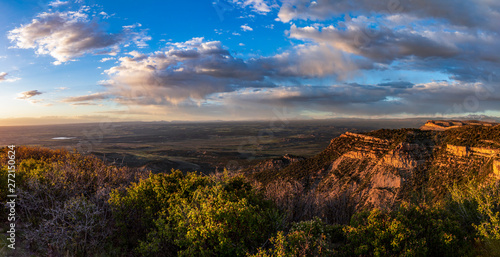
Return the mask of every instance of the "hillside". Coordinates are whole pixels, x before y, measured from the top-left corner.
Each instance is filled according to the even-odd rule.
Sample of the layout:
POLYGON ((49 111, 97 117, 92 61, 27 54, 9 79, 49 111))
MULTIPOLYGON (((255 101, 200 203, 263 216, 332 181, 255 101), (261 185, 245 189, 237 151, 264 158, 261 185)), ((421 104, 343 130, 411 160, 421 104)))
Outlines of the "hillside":
POLYGON ((250 176, 265 185, 281 180, 298 182, 310 192, 317 194, 349 195, 355 202, 356 209, 372 207, 387 208, 398 205, 402 201, 408 201, 415 197, 423 197, 423 193, 433 201, 439 201, 445 197, 450 186, 471 180, 484 180, 490 178, 500 178, 500 125, 494 123, 474 121, 455 121, 429 121, 420 129, 397 129, 391 130, 383 129, 361 134, 347 132, 336 138, 332 139, 328 147, 314 157, 296 161, 284 167, 271 167, 265 170, 259 169, 249 170, 250 176))

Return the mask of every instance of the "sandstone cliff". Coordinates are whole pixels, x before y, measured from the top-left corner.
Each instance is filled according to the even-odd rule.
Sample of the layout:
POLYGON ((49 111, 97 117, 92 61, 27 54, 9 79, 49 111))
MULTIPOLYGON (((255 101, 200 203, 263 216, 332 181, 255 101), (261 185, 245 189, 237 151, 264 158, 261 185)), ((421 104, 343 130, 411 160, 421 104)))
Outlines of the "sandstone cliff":
POLYGON ((500 159, 495 159, 493 162, 493 171, 496 177, 500 178, 500 159))
POLYGON ((457 120, 429 120, 419 129, 424 130, 429 130, 442 131, 469 125, 478 126, 493 126, 498 125, 498 123, 482 121, 472 120, 463 121, 457 120))
POLYGON ((296 156, 292 156, 287 154, 279 158, 271 159, 261 162, 253 167, 252 170, 254 172, 258 172, 274 170, 279 170, 284 168, 288 166, 293 163, 300 161, 305 159, 304 158, 296 156))
POLYGON ((500 126, 493 123, 486 123, 474 121, 428 121, 423 130, 415 129, 382 130, 361 134, 347 132, 339 137, 333 139, 324 151, 311 158, 289 162, 285 166, 280 163, 264 163, 254 170, 254 177, 264 183, 279 180, 299 181, 306 188, 320 194, 324 193, 340 195, 347 192, 357 200, 356 208, 374 207, 389 208, 396 205, 402 200, 406 200, 422 188, 428 188, 433 193, 433 197, 438 198, 446 194, 448 186, 472 179, 500 178, 500 126), (265 165, 273 165, 272 169, 264 169, 265 165), (428 130, 432 127, 440 129, 428 130))
POLYGON ((327 173, 317 187, 322 190, 351 190, 356 193, 359 200, 358 208, 370 206, 382 208, 386 208, 392 206, 399 197, 404 186, 414 175, 415 171, 424 165, 426 160, 431 156, 432 152, 431 148, 423 144, 403 142, 396 142, 393 140, 382 139, 370 136, 349 133, 345 133, 341 138, 356 142, 355 146, 349 151, 337 158, 330 166, 327 173))

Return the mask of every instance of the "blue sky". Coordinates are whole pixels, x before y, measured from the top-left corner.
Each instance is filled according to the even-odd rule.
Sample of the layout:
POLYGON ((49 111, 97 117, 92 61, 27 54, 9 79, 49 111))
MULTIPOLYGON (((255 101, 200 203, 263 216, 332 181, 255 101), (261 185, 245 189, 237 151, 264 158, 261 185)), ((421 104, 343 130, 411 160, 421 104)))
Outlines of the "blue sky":
POLYGON ((490 0, 457 1, 405 0, 370 1, 366 0, 312 1, 297 0, 133 1, 113 1, 57 0, 53 1, 0 1, 0 122, 4 125, 17 125, 103 121, 204 120, 240 120, 273 119, 278 111, 287 113, 290 118, 383 117, 452 116, 474 114, 499 115, 500 93, 498 73, 500 69, 500 3, 490 0))

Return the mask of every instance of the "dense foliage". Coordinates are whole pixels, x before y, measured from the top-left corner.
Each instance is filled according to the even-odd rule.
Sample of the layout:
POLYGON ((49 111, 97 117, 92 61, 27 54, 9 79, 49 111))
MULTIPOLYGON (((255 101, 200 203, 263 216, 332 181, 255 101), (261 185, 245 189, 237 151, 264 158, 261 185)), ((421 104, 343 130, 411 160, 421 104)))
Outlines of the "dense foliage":
POLYGON ((121 233, 131 247, 140 242, 135 250, 143 256, 243 256, 248 252, 264 244, 270 234, 282 225, 282 216, 276 208, 270 202, 263 199, 241 176, 235 177, 224 176, 220 178, 203 176, 192 173, 185 175, 178 171, 168 174, 160 174, 154 175, 129 188, 125 194, 113 193, 110 200, 115 211, 117 220, 121 226, 121 233))
POLYGON ((461 229, 458 219, 454 214, 444 209, 433 207, 407 206, 403 206, 399 209, 391 212, 384 212, 377 209, 360 213, 353 218, 350 225, 344 228, 347 238, 348 243, 346 247, 349 253, 356 255, 391 256, 462 256, 466 255, 468 251, 467 236, 461 229))

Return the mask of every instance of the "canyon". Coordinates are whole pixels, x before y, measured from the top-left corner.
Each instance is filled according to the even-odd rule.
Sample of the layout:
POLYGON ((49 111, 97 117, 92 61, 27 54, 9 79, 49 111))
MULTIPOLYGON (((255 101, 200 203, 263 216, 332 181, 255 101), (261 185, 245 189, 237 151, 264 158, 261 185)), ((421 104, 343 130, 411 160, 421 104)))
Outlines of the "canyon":
POLYGON ((318 194, 348 195, 354 200, 357 209, 370 208, 390 208, 410 199, 410 197, 423 188, 429 189, 433 199, 441 199, 451 185, 471 180, 500 179, 500 125, 496 123, 477 121, 435 121, 431 120, 419 129, 386 129, 363 133, 347 132, 331 140, 329 146, 319 154, 309 158, 291 157, 265 161, 247 171, 251 176, 265 184, 278 180, 298 181, 309 190, 318 194))

